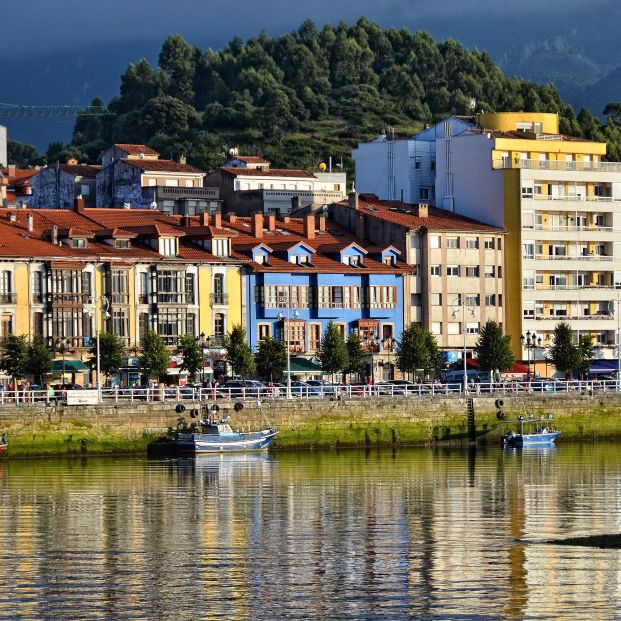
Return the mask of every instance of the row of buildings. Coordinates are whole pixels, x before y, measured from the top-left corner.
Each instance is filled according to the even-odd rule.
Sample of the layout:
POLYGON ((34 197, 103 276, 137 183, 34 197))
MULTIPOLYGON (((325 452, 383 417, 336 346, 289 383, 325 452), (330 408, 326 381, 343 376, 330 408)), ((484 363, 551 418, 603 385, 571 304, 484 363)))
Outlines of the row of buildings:
MULTIPOLYGON (((245 324, 252 348, 267 334, 284 340, 295 355, 313 357, 328 320, 337 323, 345 335, 356 330, 369 353, 369 376, 394 376, 394 344, 404 327, 414 321, 435 335, 448 363, 474 347, 482 324, 490 318, 500 322, 511 337, 517 359, 544 361, 554 328, 561 319, 569 322, 576 334, 592 334, 597 358, 617 362, 621 276, 621 164, 603 161, 607 145, 560 134, 557 114, 513 113, 482 113, 473 117, 452 117, 408 139, 396 140, 391 130, 354 150, 357 190, 346 194, 344 174, 323 166, 317 172, 272 168, 268 160, 231 151, 223 168, 208 174, 180 160, 162 160, 157 152, 144 145, 115 144, 103 153, 100 165, 60 164, 39 170, 5 169, 0 184, 4 205, 26 207, 6 210, 8 231, 34 237, 52 253, 31 255, 49 270, 54 261, 87 261, 82 271, 93 274, 91 301, 105 297, 112 305, 110 325, 87 323, 91 327, 73 335, 53 328, 52 309, 33 309, 30 296, 16 296, 30 310, 26 314, 7 308, 2 316, 21 317, 21 326, 6 324, 7 330, 33 334, 35 312, 43 312, 41 333, 52 342, 62 337, 91 338, 96 325, 116 332, 136 349, 145 330, 156 329, 172 344, 184 332, 218 343, 234 323, 245 324), (161 270, 176 273, 175 283, 194 281, 192 297, 159 295, 167 281, 158 279, 161 270), (120 309, 108 273, 119 268, 128 284, 125 306, 120 309), (59 247, 72 258, 61 260, 55 253, 59 247)), ((96 317, 92 301, 76 313, 96 317)), ((25 258, 18 255, 5 260, 22 264, 25 258)), ((13 250, 28 245, 11 243, 13 250)))

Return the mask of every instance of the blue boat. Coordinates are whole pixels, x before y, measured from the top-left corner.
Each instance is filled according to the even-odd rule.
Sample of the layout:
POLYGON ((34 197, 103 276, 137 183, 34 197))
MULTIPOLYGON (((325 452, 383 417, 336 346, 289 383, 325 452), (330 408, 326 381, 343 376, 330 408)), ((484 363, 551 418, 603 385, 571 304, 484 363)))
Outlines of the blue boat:
POLYGON ((516 421, 520 427, 518 432, 512 430, 503 436, 503 443, 508 446, 516 446, 520 447, 524 446, 547 445, 552 445, 560 434, 552 425, 553 416, 550 414, 546 419, 543 415, 539 418, 525 418, 520 415, 516 421))
POLYGON ((232 430, 227 417, 216 420, 209 416, 206 420, 202 420, 187 429, 177 430, 176 439, 177 452, 182 455, 193 455, 211 453, 255 451, 267 450, 278 432, 274 427, 254 432, 237 432, 232 430))

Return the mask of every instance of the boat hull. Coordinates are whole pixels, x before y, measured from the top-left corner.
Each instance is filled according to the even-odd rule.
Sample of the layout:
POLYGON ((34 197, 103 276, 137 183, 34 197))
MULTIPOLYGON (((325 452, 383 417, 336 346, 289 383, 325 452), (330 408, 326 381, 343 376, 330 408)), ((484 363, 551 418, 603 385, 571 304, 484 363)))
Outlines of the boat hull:
POLYGON ((264 430, 259 432, 239 433, 235 432, 224 434, 179 433, 176 441, 177 451, 183 455, 191 455, 211 453, 260 451, 267 450, 278 432, 274 430, 264 430))
POLYGON ((554 444, 555 440, 560 434, 560 432, 549 432, 545 433, 519 434, 508 435, 504 437, 505 444, 511 446, 523 446, 546 445, 554 444))

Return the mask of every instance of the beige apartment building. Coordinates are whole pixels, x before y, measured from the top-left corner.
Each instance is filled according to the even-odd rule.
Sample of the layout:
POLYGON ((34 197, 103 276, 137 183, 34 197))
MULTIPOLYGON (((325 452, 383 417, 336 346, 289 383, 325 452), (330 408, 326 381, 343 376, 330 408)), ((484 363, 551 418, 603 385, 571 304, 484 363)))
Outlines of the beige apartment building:
POLYGON ((333 204, 330 209, 335 220, 355 232, 356 236, 383 247, 391 244, 401 253, 399 257, 415 268, 406 278, 404 286, 404 326, 414 321, 433 333, 445 355, 445 361, 453 361, 462 356, 465 341, 469 356, 477 340, 481 326, 489 319, 505 324, 504 275, 504 230, 427 205, 412 205, 396 201, 379 200, 375 195, 367 194, 356 195, 351 193, 348 201, 333 204))

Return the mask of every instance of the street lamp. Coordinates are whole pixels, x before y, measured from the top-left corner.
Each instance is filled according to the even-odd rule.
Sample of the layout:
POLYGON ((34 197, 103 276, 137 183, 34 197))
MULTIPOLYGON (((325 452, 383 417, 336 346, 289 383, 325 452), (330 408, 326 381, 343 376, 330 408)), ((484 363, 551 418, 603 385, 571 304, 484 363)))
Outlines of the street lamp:
POLYGON ((526 333, 526 336, 522 335, 520 337, 522 348, 527 350, 528 380, 530 383, 531 379, 531 372, 530 368, 531 356, 531 351, 533 352, 532 359, 534 364, 535 360, 535 351, 537 348, 541 348, 542 342, 542 338, 536 336, 536 333, 531 333, 529 329, 526 333))
MULTIPOLYGON (((95 320, 96 324, 96 387, 99 400, 101 400, 101 389, 100 376, 101 372, 100 343, 100 333, 101 331, 99 319, 96 314, 95 320)), ((95 303, 96 307, 101 304, 104 320, 108 320, 110 318, 109 307, 109 299, 105 296, 101 296, 100 298, 96 298, 95 303)))
POLYGON ((452 316, 454 319, 460 310, 462 314, 463 348, 463 385, 464 393, 468 393, 467 361, 467 341, 466 318, 466 310, 468 310, 471 316, 475 317, 475 305, 466 305, 466 297, 464 294, 460 294, 455 298, 451 304, 452 310, 452 316))
MULTIPOLYGON (((285 336, 287 359, 287 384, 286 399, 292 399, 291 388, 291 360, 289 339, 290 327, 289 323, 290 321, 290 314, 291 310, 288 306, 286 309, 286 323, 284 323, 285 317, 284 313, 281 310, 278 314, 278 319, 283 322, 285 336)), ((293 314, 294 319, 298 319, 299 314, 296 308, 293 314)))

